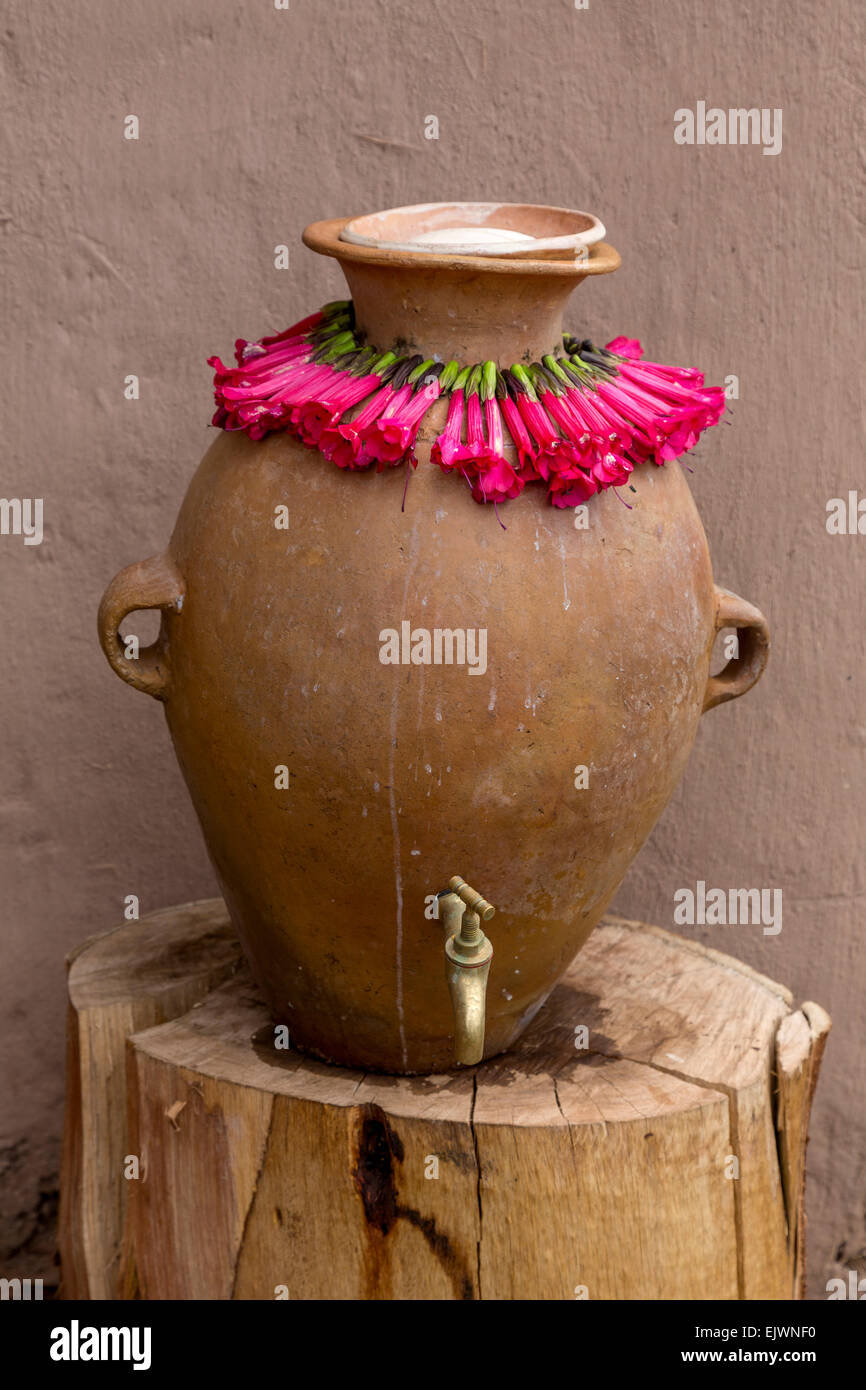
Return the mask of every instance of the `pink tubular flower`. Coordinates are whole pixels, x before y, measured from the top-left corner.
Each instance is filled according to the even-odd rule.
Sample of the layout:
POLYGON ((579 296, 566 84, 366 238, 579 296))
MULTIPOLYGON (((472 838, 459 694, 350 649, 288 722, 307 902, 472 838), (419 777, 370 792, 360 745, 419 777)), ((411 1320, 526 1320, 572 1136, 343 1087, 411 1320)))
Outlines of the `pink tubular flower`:
POLYGON ((239 356, 236 346, 237 366, 232 371, 242 370, 244 376, 255 376, 258 372, 271 370, 275 367, 300 357, 309 357, 316 348, 309 338, 298 338, 271 348, 263 348, 256 344, 246 344, 239 356))
MULTIPOLYGON (((336 431, 352 447, 354 454, 359 455, 365 451, 365 438, 366 432, 388 406, 395 395, 395 387, 389 383, 382 386, 380 390, 364 405, 356 416, 339 424, 336 431)), ((368 461, 373 461, 371 456, 368 461)))
POLYGON ((652 420, 656 431, 655 462, 660 464, 678 456, 693 445, 707 424, 713 422, 714 408, 703 397, 706 393, 694 393, 694 397, 688 405, 673 405, 654 393, 620 378, 610 387, 599 387, 599 391, 613 392, 624 401, 624 408, 637 419, 652 420))
POLYGON ((361 446, 355 446, 340 433, 340 428, 324 429, 318 445, 321 454, 339 467, 355 471, 362 471, 370 467, 376 460, 361 446))
POLYGON ((664 377, 653 370, 645 371, 643 363, 630 363, 586 342, 579 345, 576 357, 564 364, 566 374, 573 371, 593 388, 580 398, 592 422, 600 421, 611 430, 603 451, 593 459, 593 475, 602 486, 617 486, 625 480, 635 465, 651 460, 658 465, 678 456, 695 443, 702 429, 719 417, 719 393, 703 391, 672 377, 664 377))
POLYGON ((574 507, 585 501, 598 490, 598 483, 589 470, 597 445, 596 436, 588 434, 584 421, 576 412, 571 383, 560 370, 552 357, 546 357, 543 364, 534 364, 530 369, 513 368, 510 375, 519 388, 529 386, 529 390, 518 396, 522 418, 532 417, 530 428, 541 445, 536 461, 537 473, 548 482, 548 499, 556 508, 574 507), (550 421, 551 417, 559 426, 562 436, 556 436, 550 421), (537 406, 532 405, 531 395, 537 396, 537 406))
POLYGON ((653 450, 663 442, 664 433, 660 427, 661 413, 625 393, 618 386, 604 382, 599 382, 596 389, 598 397, 621 417, 633 423, 651 443, 653 450))
POLYGON ((620 438, 626 433, 631 440, 627 453, 629 458, 636 464, 647 462, 652 458, 656 443, 656 435, 649 436, 633 419, 627 419, 609 399, 603 399, 597 390, 594 395, 593 403, 597 413, 604 421, 610 432, 620 438))
POLYGON ((576 443, 586 431, 586 425, 579 417, 568 394, 564 393, 560 395, 548 385, 543 384, 536 375, 534 383, 539 402, 548 415, 558 426, 564 436, 576 443))
POLYGON ((417 467, 414 446, 421 420, 435 400, 439 397, 441 389, 437 378, 415 391, 404 411, 383 423, 382 418, 377 422, 382 438, 382 462, 400 462, 407 456, 413 467, 417 467))
POLYGON ((507 392, 500 400, 502 415, 518 454, 518 474, 525 482, 539 479, 540 475, 535 464, 535 451, 532 440, 527 430, 517 405, 507 392))
POLYGON ((568 451, 558 457, 564 442, 554 427, 546 411, 538 399, 530 376, 522 366, 516 364, 511 368, 510 377, 515 386, 516 403, 521 417, 529 433, 535 441, 534 464, 538 476, 547 481, 558 466, 565 464, 568 458, 568 451))
POLYGON ((292 390, 304 391, 313 377, 330 370, 298 359, 272 371, 259 372, 254 376, 248 376, 246 367, 217 372, 215 379, 215 398, 219 411, 225 411, 225 428, 248 428, 252 438, 260 438, 271 429, 284 428, 287 423, 285 405, 291 398, 292 390))
POLYGON ((630 451, 633 441, 633 431, 625 416, 614 422, 600 406, 596 393, 575 391, 574 408, 597 443, 597 447, 606 452, 621 454, 630 451))
POLYGON ((377 410, 370 421, 360 428, 357 436, 361 446, 376 462, 380 472, 388 464, 398 464, 406 450, 399 448, 403 438, 401 417, 406 410, 413 395, 414 387, 410 380, 415 368, 422 364, 419 356, 402 360, 393 373, 389 385, 389 396, 382 409, 377 410))
POLYGON ((309 341, 308 335, 321 326, 323 315, 319 313, 310 316, 282 334, 251 341, 239 338, 235 342, 235 358, 238 366, 243 366, 262 356, 270 355, 278 350, 286 350, 309 341))
POLYGON ((334 371, 331 379, 320 392, 292 410, 291 420, 303 442, 312 448, 321 447, 322 437, 328 431, 332 437, 342 417, 349 409, 364 400, 380 387, 384 373, 394 360, 393 354, 387 354, 380 359, 372 360, 369 351, 358 355, 357 361, 347 368, 334 371))
POLYGON ((254 403, 250 405, 242 405, 232 417, 232 423, 228 428, 244 430, 252 440, 259 440, 263 438, 270 432, 281 427, 281 418, 279 407, 273 408, 266 404, 254 403))
POLYGON ((384 410, 363 432, 362 437, 365 447, 377 461, 380 471, 386 466, 394 466, 405 460, 414 467, 418 467, 414 447, 421 420, 444 389, 449 390, 458 373, 458 364, 454 362, 444 365, 430 359, 423 361, 416 357, 408 360, 395 374, 396 391, 384 410))
POLYGON ((438 465, 444 472, 449 473, 459 466, 459 455, 462 444, 462 434, 464 414, 464 395, 462 386, 455 386, 450 397, 445 428, 435 440, 431 450, 431 461, 438 465))
POLYGON ((601 489, 620 486, 627 482, 634 466, 632 462, 625 455, 618 455, 610 451, 605 454, 599 454, 594 457, 591 467, 591 475, 601 489))
POLYGON ((552 506, 559 508, 573 508, 585 502, 599 490, 595 480, 576 467, 572 470, 567 470, 553 476, 548 489, 548 498, 552 506))
POLYGON ((667 387, 671 389, 678 387, 687 390, 700 389, 704 383, 704 374, 694 369, 666 368, 658 364, 643 362, 630 362, 624 361, 618 364, 617 371, 628 379, 644 381, 648 384, 655 384, 660 388, 667 387))
POLYGON ((475 460, 477 473, 471 496, 478 502, 500 502, 518 497, 526 484, 504 456, 504 436, 502 415, 497 397, 493 394, 484 396, 484 414, 487 438, 475 460))
POLYGON ((497 389, 505 395, 504 379, 500 378, 495 363, 490 361, 471 370, 465 368, 461 371, 457 363, 449 363, 442 374, 445 389, 452 390, 445 428, 434 442, 430 458, 447 473, 459 469, 469 482, 474 500, 480 503, 501 501, 518 496, 525 483, 505 456, 505 436, 497 389), (466 427, 466 441, 462 440, 464 420, 466 427))
POLYGON ((223 401, 229 408, 246 402, 276 400, 291 407, 324 390, 332 381, 333 369, 325 364, 306 363, 298 367, 289 366, 276 368, 273 372, 261 373, 255 379, 234 372, 231 379, 221 384, 218 389, 223 401))
POLYGON ((413 394, 411 385, 405 384, 394 392, 385 408, 379 415, 363 432, 361 436, 363 446, 382 468, 387 464, 398 464, 406 451, 403 442, 405 436, 401 413, 406 409, 413 394))
POLYGON ((351 301, 334 301, 326 305, 320 310, 306 317, 280 333, 250 341, 238 338, 235 343, 236 359, 241 366, 247 357, 255 357, 262 353, 268 353, 290 343, 293 339, 308 339, 320 330, 325 331, 336 325, 349 326, 352 319, 352 310, 351 301))
POLYGON ((658 462, 666 462, 693 447, 705 429, 718 423, 725 406, 724 392, 720 387, 697 393, 701 399, 695 400, 691 407, 682 407, 672 412, 668 420, 671 426, 659 450, 658 462))
POLYGON ((555 469, 557 460, 556 456, 561 446, 561 438, 553 427, 549 417, 539 401, 523 394, 518 397, 518 408, 525 425, 537 444, 536 463, 540 476, 546 479, 550 473, 551 469, 555 469))
MULTIPOLYGON (((683 384, 695 388, 701 387, 704 382, 704 375, 697 369, 676 367, 643 358, 643 350, 639 341, 623 338, 617 338, 610 341, 603 350, 592 349, 594 354, 610 358, 612 364, 618 372, 633 372, 683 384)), ((579 351, 589 345, 585 343, 580 345, 579 351)))
POLYGON ((484 435, 481 401, 477 388, 474 388, 470 377, 470 386, 467 398, 466 423, 466 442, 461 447, 459 454, 460 462, 474 468, 484 453, 486 446, 484 435))
POLYGON ((349 327, 350 316, 346 306, 331 305, 286 332, 251 344, 239 338, 236 344, 237 367, 228 367, 217 356, 208 360, 215 370, 214 390, 217 409, 214 420, 226 429, 244 429, 254 438, 260 438, 273 429, 285 429, 291 424, 290 409, 315 398, 317 393, 333 382, 335 371, 332 364, 341 351, 357 350, 354 336, 349 327))
POLYGON ((618 337, 605 344, 606 351, 622 357, 636 360, 641 358, 643 354, 642 344, 638 340, 618 337))
POLYGON ((589 473, 600 489, 621 484, 626 481, 634 466, 626 455, 632 441, 631 432, 619 424, 613 428, 609 419, 597 409, 593 393, 570 381, 569 376, 551 355, 544 358, 543 371, 535 370, 534 379, 543 403, 572 442, 568 447, 570 461, 589 473), (542 393, 545 377, 546 372, 547 390, 542 393))
POLYGON ((592 406, 587 394, 575 388, 568 396, 558 412, 552 402, 548 407, 558 420, 560 426, 569 437, 569 444, 563 447, 564 452, 567 448, 568 458, 582 468, 590 470, 599 481, 607 474, 599 470, 600 461, 604 458, 620 457, 623 446, 618 435, 609 429, 607 422, 592 406))

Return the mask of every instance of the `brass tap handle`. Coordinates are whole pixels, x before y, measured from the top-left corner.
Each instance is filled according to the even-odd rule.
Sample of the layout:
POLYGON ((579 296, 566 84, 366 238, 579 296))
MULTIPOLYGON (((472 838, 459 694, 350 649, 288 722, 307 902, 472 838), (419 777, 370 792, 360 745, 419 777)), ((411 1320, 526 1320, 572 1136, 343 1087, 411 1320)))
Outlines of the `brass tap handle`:
POLYGON ((469 909, 477 913, 482 920, 487 921, 495 914, 495 908, 463 880, 460 876, 454 876, 449 881, 449 888, 459 896, 469 909))

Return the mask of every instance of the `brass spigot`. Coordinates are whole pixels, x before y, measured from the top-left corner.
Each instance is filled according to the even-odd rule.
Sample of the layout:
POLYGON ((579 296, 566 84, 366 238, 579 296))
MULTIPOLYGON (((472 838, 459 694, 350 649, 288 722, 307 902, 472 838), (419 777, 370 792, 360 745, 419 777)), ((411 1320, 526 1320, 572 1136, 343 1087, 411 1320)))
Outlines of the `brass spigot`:
POLYGON ((486 1012, 486 992, 493 947, 481 928, 481 920, 488 921, 496 910, 458 875, 449 879, 449 889, 439 895, 439 918, 445 925, 445 972, 454 1011, 455 1031, 455 1060, 462 1065, 472 1065, 483 1060, 486 1012))

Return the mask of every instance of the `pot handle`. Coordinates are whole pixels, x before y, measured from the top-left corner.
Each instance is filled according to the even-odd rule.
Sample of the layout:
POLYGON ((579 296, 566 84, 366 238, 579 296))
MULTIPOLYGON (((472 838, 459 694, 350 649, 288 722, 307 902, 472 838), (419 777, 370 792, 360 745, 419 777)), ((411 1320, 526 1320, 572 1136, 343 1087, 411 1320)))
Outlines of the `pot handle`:
POLYGON ((768 624, 763 614, 752 604, 731 592, 716 586, 715 634, 727 627, 740 629, 739 656, 731 659, 719 674, 708 678, 702 712, 742 695, 752 688, 762 675, 769 657, 770 641, 768 624))
POLYGON ((186 587, 181 576, 168 554, 160 554, 125 568, 111 581, 101 601, 98 616, 98 628, 100 644, 111 667, 128 684, 160 700, 166 700, 169 691, 170 673, 168 645, 163 630, 152 645, 141 649, 137 658, 127 657, 118 628, 129 612, 152 609, 181 612, 186 587))

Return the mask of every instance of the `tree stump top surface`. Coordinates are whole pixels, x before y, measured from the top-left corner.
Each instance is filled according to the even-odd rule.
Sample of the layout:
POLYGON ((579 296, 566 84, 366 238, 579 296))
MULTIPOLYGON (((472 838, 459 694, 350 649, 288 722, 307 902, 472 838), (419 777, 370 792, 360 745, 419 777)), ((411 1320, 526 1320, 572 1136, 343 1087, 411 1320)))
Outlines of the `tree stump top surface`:
POLYGON ((158 997, 199 979, 208 979, 242 962, 241 948, 222 899, 210 899, 161 909, 110 931, 88 938, 67 956, 69 1000, 76 1009, 110 1007, 158 997))
POLYGON ((270 1017, 241 959, 223 903, 217 900, 160 911, 84 944, 70 961, 69 994, 78 1008, 144 995, 155 996, 182 977, 213 970, 215 956, 235 973, 182 1016, 135 1035, 135 1047, 156 1059, 266 1092, 343 1106, 374 1102, 396 1115, 424 1115, 446 1121, 517 1125, 592 1123, 627 1119, 708 1104, 713 1090, 741 1090, 766 1076, 778 1027, 793 1012, 790 991, 732 958, 657 928, 609 916, 601 922, 515 1048, 476 1067, 434 1076, 399 1077, 335 1067, 298 1052, 276 1050, 270 1017), (589 1031, 589 1047, 575 1047, 575 1030, 584 1025, 589 1031))

